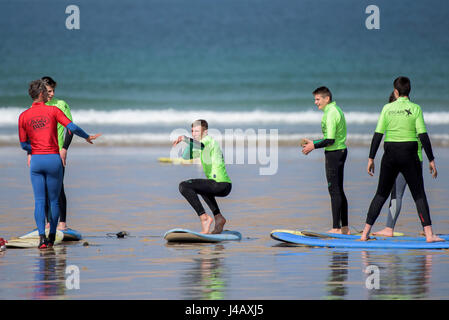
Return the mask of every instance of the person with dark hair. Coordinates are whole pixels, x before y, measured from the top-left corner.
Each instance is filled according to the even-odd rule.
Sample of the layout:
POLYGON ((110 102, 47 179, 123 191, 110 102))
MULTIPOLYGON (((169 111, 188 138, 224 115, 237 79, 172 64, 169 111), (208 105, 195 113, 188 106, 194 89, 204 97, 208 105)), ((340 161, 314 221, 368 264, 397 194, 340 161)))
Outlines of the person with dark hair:
POLYGON ((200 219, 202 227, 201 233, 210 234, 208 233, 218 234, 222 232, 226 221, 220 210, 216 201, 215 197, 226 197, 231 191, 232 187, 232 183, 227 173, 222 152, 218 142, 211 138, 208 134, 208 123, 204 120, 197 120, 192 123, 191 133, 194 139, 183 136, 179 136, 177 140, 172 144, 175 146, 182 141, 188 144, 183 155, 183 159, 191 159, 199 157, 207 179, 192 179, 179 183, 179 191, 186 199, 195 210, 200 219), (200 194, 213 213, 214 219, 207 214, 199 199, 200 194), (211 233, 210 227, 215 218, 215 227, 211 233))
POLYGON ((19 138, 22 149, 31 153, 30 173, 35 201, 35 208, 34 215, 40 239, 38 247, 44 249, 53 246, 55 240, 57 225, 59 217, 59 197, 62 181, 62 163, 59 151, 57 136, 57 124, 60 123, 75 134, 85 139, 90 145, 100 134, 90 136, 66 117, 62 111, 56 107, 44 105, 48 100, 48 94, 44 81, 39 79, 30 83, 28 92, 33 101, 32 106, 28 109, 20 114, 18 124, 19 138), (49 237, 47 238, 45 232, 45 219, 46 189, 50 201, 51 211, 49 237))
POLYGON ((364 229, 361 238, 362 242, 368 240, 372 228, 394 184, 399 173, 403 175, 412 194, 427 242, 444 241, 433 233, 429 207, 425 192, 422 171, 422 164, 418 155, 419 150, 418 141, 421 142, 429 161, 430 172, 434 178, 438 177, 430 140, 425 125, 422 111, 420 106, 410 101, 408 96, 410 92, 410 80, 405 77, 399 77, 394 80, 394 95, 398 98, 393 102, 385 105, 382 110, 371 144, 367 168, 369 176, 374 176, 374 159, 384 134, 385 134, 384 153, 382 160, 377 190, 369 208, 364 229))
MULTIPOLYGON (((41 78, 45 83, 49 100, 45 105, 58 107, 71 121, 73 121, 69 105, 63 100, 58 99, 54 97, 57 84, 50 76, 46 76, 41 78)), ((63 179, 64 179, 67 155, 67 151, 71 143, 74 134, 59 123, 57 124, 59 152, 63 165, 63 179)), ((67 201, 63 182, 62 185, 59 199, 60 209, 60 214, 59 223, 57 229, 60 230, 66 230, 67 228, 66 220, 67 212, 67 201)), ((49 228, 50 203, 47 196, 46 209, 47 224, 45 228, 49 228)), ((30 164, 31 156, 29 153, 28 158, 28 167, 30 164)))
POLYGON ((393 85, 399 97, 408 97, 411 90, 411 83, 409 78, 402 76, 399 77, 394 80, 394 81, 393 85))
MULTIPOLYGON (((402 173, 399 173, 397 178, 392 188, 389 205, 387 217, 386 227, 378 232, 373 233, 374 236, 385 236, 390 237, 394 236, 394 230, 396 223, 401 211, 402 204, 402 200, 405 190, 407 184, 404 177, 402 173)), ((418 138, 418 156, 420 160, 422 167, 422 144, 418 138)), ((389 103, 396 101, 395 91, 393 91, 389 98, 389 103)))
POLYGON ((343 185, 344 179, 344 167, 347 156, 346 137, 347 132, 346 127, 346 123, 344 114, 340 107, 332 99, 332 95, 330 91, 327 87, 320 87, 313 91, 315 103, 319 110, 323 110, 324 112, 321 123, 322 131, 324 138, 320 140, 313 141, 308 139, 303 139, 302 146, 302 150, 303 154, 307 155, 315 149, 321 148, 325 148, 325 168, 329 194, 330 194, 333 223, 333 228, 327 232, 332 233, 337 233, 350 234, 348 223, 348 204, 343 185))

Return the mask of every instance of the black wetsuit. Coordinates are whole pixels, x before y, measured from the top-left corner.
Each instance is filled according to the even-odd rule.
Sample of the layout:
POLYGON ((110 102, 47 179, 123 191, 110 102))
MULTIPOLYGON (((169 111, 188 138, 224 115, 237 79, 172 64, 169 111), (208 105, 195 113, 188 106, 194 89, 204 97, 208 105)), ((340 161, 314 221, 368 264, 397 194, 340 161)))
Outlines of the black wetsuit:
POLYGON ((376 130, 372 140, 369 158, 374 159, 384 133, 386 134, 384 145, 384 154, 382 158, 378 186, 376 193, 370 205, 366 220, 366 224, 373 225, 374 224, 381 210, 391 191, 399 173, 402 173, 408 185, 415 203, 421 223, 423 227, 431 225, 430 213, 425 191, 422 173, 422 165, 418 155, 418 139, 420 140, 428 158, 429 162, 434 160, 431 144, 425 126, 421 108, 417 105, 409 101, 407 97, 399 97, 395 102, 385 105, 380 116, 376 130))

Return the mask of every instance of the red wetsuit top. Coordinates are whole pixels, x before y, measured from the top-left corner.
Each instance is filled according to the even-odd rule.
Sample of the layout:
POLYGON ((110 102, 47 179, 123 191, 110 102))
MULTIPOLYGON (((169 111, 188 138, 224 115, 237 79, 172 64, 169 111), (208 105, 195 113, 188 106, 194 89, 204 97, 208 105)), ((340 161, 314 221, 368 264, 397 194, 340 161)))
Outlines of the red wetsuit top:
POLYGON ((32 154, 59 154, 57 127, 58 122, 65 127, 72 121, 66 117, 60 109, 54 106, 48 106, 41 102, 33 103, 31 107, 19 115, 19 136, 20 142, 25 142, 30 141, 32 150, 32 154))

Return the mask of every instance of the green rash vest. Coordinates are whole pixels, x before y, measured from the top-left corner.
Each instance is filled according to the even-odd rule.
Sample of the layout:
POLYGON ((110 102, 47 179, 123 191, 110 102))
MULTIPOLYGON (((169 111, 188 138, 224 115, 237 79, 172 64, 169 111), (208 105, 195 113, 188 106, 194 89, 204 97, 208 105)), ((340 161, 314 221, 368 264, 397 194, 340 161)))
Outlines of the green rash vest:
POLYGON ((216 141, 209 136, 205 136, 200 142, 205 146, 201 151, 195 150, 193 144, 189 144, 187 148, 184 150, 183 157, 184 159, 191 158, 196 158, 200 157, 203 169, 207 178, 207 179, 211 179, 217 182, 225 182, 232 183, 227 173, 223 156, 221 149, 217 141, 216 141))
POLYGON ((399 97, 397 100, 384 106, 380 115, 375 132, 385 134, 385 142, 405 142, 414 141, 418 142, 418 155, 421 162, 422 160, 422 146, 420 141, 418 135, 422 133, 427 133, 424 121, 423 114, 420 106, 412 102, 406 97, 399 97))
MULTIPOLYGON (((47 102, 46 105, 51 106, 55 106, 59 108, 66 116, 68 118, 72 121, 72 117, 69 105, 64 101, 59 99, 53 98, 53 99, 47 102)), ((59 149, 63 148, 64 140, 64 135, 65 127, 58 123, 57 127, 58 135, 58 141, 59 149)))
POLYGON ((323 110, 324 112, 321 123, 322 131, 324 138, 322 139, 335 139, 335 141, 332 145, 325 147, 325 151, 332 151, 346 149, 346 137, 347 133, 345 117, 341 109, 336 104, 336 102, 332 102, 327 104, 323 110))

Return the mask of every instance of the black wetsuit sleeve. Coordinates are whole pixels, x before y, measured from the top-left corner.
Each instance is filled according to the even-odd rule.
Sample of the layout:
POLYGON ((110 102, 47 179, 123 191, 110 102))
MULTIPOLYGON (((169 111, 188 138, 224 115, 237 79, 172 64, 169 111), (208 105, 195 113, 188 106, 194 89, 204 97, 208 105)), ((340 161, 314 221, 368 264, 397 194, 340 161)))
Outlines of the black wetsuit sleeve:
POLYGON ((200 142, 186 136, 183 137, 183 142, 184 142, 188 145, 184 151, 182 158, 187 160, 189 159, 193 159, 193 150, 203 150, 205 146, 204 145, 204 144, 200 142))
POLYGON ((381 133, 375 132, 372 139, 369 156, 370 159, 374 159, 375 157, 381 142, 383 137, 383 134, 381 133))
POLYGON ((64 140, 63 146, 62 148, 66 149, 67 151, 71 143, 73 137, 73 133, 70 130, 66 129, 66 132, 64 140))
POLYGON ((418 135, 426 154, 429 161, 430 162, 434 160, 434 157, 431 144, 430 139, 427 133, 422 133, 418 135))
POLYGON ((335 139, 325 139, 323 140, 319 140, 313 141, 315 149, 322 148, 329 146, 335 143, 335 139))

